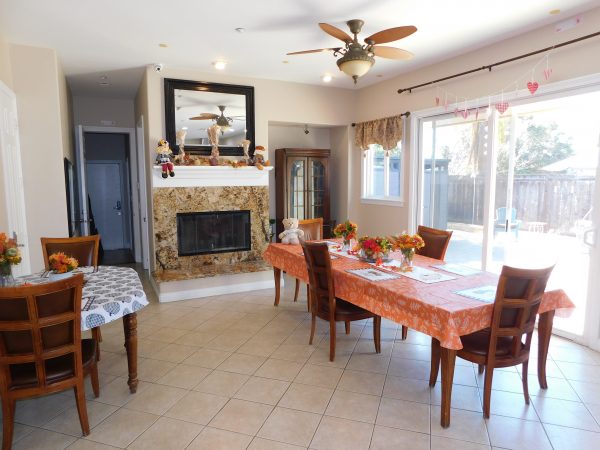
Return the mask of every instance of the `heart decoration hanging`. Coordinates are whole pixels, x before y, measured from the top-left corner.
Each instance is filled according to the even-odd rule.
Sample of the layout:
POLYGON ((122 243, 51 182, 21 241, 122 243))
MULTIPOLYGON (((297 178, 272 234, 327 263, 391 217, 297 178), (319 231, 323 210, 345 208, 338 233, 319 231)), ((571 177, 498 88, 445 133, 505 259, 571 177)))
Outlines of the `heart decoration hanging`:
POLYGON ((539 83, 536 81, 531 81, 527 82, 527 87, 529 91, 532 95, 535 94, 535 93, 539 87, 539 83))
POLYGON ((502 114, 507 111, 509 107, 509 103, 507 102, 498 102, 500 103, 496 103, 495 106, 496 110, 501 114, 502 114))

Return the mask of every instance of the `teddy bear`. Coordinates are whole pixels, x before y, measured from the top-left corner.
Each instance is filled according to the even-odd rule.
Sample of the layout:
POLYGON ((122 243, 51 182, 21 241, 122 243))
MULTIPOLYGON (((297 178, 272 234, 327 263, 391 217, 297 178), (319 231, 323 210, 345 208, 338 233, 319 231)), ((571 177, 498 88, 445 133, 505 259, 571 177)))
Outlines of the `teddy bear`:
POLYGON ((266 166, 270 166, 270 161, 268 160, 268 156, 267 151, 264 146, 256 146, 254 154, 254 164, 257 169, 262 170, 266 166))
POLYGON ((170 174, 171 178, 175 176, 174 170, 174 166, 172 160, 172 150, 170 149, 169 144, 165 139, 161 139, 158 144, 156 151, 157 152, 156 163, 161 166, 162 170, 162 178, 167 178, 170 174))
POLYGON ((304 239, 304 231, 298 228, 298 219, 292 218, 287 218, 282 221, 284 227, 284 231, 278 235, 280 239, 283 244, 289 244, 296 245, 300 243, 300 239, 304 239))

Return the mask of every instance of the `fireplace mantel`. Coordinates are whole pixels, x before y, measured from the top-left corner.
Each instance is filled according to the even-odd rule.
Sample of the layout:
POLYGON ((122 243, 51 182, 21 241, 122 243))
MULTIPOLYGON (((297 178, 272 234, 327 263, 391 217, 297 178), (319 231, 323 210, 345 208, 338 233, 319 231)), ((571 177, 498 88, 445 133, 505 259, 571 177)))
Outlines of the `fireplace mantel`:
POLYGON ((153 175, 153 188, 191 187, 241 186, 269 186, 269 173, 274 167, 265 167, 262 171, 253 166, 234 168, 230 166, 175 166, 175 177, 162 178, 160 167, 154 166, 152 171, 153 175))

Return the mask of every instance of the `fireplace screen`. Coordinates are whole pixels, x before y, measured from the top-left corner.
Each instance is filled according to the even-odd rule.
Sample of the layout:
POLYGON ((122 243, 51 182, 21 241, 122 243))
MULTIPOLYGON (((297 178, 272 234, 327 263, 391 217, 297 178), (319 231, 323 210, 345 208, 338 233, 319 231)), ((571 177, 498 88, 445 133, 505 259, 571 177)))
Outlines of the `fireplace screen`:
POLYGON ((177 213, 177 222, 178 254, 183 256, 251 250, 251 238, 250 211, 246 210, 239 211, 221 211, 186 213, 177 213))

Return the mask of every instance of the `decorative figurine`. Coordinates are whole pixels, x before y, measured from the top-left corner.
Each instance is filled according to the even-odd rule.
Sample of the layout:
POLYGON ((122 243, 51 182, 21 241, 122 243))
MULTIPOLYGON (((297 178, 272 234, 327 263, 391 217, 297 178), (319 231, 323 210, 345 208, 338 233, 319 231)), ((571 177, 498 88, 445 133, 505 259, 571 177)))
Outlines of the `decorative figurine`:
POLYGON ((251 141, 246 139, 241 142, 244 154, 243 159, 247 166, 250 163, 249 148, 251 141))
POLYGON ((187 130, 181 129, 176 132, 176 138, 179 149, 178 154, 174 158, 174 162, 177 164, 185 165, 189 162, 189 158, 186 158, 186 154, 184 149, 185 145, 185 141, 187 130))
POLYGON ((298 228, 298 219, 292 218, 282 219, 282 221, 284 228, 283 232, 278 235, 280 239, 283 244, 289 244, 296 245, 300 243, 300 239, 304 239, 304 231, 298 228))
POLYGON ((162 178, 167 178, 168 176, 175 177, 174 166, 172 160, 172 151, 169 146, 169 144, 165 139, 161 139, 156 150, 157 154, 156 161, 157 164, 161 165, 162 169, 162 178))
POLYGON ((210 166, 214 166, 218 165, 219 149, 218 145, 219 141, 219 132, 222 128, 217 124, 210 126, 207 130, 208 138, 210 142, 212 147, 211 151, 210 166))
POLYGON ((255 147, 254 158, 254 164, 259 170, 263 170, 264 166, 268 166, 271 164, 269 163, 267 150, 262 146, 257 146, 255 147))

